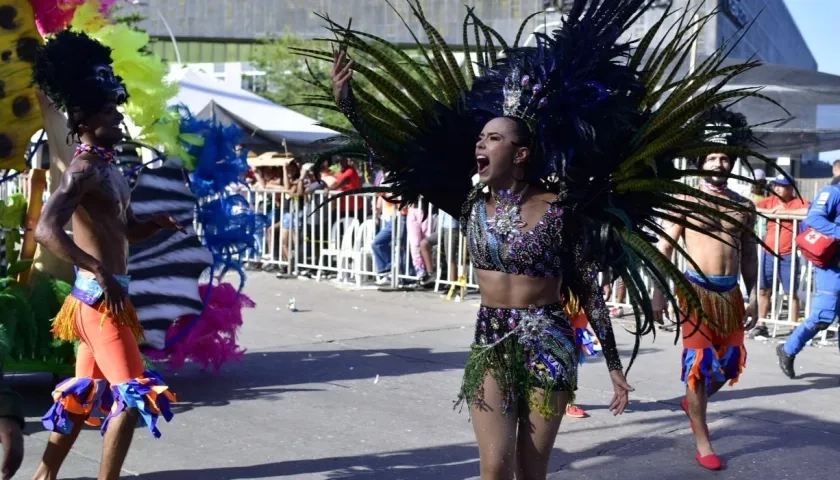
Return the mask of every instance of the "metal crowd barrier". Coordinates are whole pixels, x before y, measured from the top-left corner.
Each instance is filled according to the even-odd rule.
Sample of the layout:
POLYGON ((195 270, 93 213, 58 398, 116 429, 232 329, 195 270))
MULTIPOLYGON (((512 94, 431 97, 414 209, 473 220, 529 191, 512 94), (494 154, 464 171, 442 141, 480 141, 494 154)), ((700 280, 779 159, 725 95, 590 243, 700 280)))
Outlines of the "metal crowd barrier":
MULTIPOLYGON (((769 314, 758 321, 767 325, 771 337, 775 338, 781 333, 791 333, 799 323, 810 315, 813 295, 816 289, 814 278, 814 266, 802 256, 795 241, 792 241, 791 264, 789 283, 791 287, 799 284, 796 294, 799 301, 799 311, 791 317, 790 302, 793 292, 785 293, 782 288, 780 270, 780 258, 775 256, 768 257, 773 263, 770 284, 769 314)), ((776 223, 774 245, 777 254, 780 238, 782 221, 793 221, 792 228, 794 239, 800 230, 800 224, 806 217, 780 214, 764 214, 768 222, 776 223)), ((616 310, 620 308, 627 313, 632 313, 632 308, 625 298, 619 298, 618 288, 613 284, 610 298, 607 302, 616 310)), ((757 289, 760 285, 765 267, 764 263, 763 246, 758 245, 758 282, 757 289)), ((834 324, 818 336, 818 341, 824 344, 827 340, 829 331, 838 332, 838 326, 834 324)), ((675 258, 677 265, 683 270, 686 265, 685 260, 675 258)), ((747 299, 747 290, 742 278, 741 289, 747 299)), ((668 314, 673 318, 673 311, 668 314)))
MULTIPOLYGON (((443 226, 445 213, 436 211, 432 206, 427 207, 425 220, 418 222, 419 214, 409 210, 408 215, 397 212, 385 218, 375 215, 376 196, 372 194, 358 195, 354 204, 351 196, 329 202, 321 209, 316 208, 329 198, 321 192, 316 192, 298 204, 281 191, 260 190, 251 192, 253 205, 274 220, 264 236, 262 250, 247 260, 253 263, 276 266, 283 269, 285 274, 310 276, 320 280, 325 278, 359 287, 384 286, 394 288, 416 284, 420 279, 414 267, 424 264, 417 257, 418 239, 430 239, 435 246, 432 251, 433 267, 426 270, 434 272, 428 285, 436 292, 448 291, 447 297, 461 299, 465 293, 478 291, 474 271, 469 262, 465 241, 458 229, 443 226), (374 241, 387 223, 391 225, 389 243, 391 268, 384 272, 376 266, 374 241), (298 219, 296 224, 283 218, 298 219)), ((791 331, 810 311, 814 290, 813 265, 802 258, 794 242, 792 256, 798 258, 799 270, 791 268, 791 276, 798 275, 800 311, 789 320, 785 307, 790 305, 790 295, 781 291, 779 261, 778 257, 769 257, 773 260, 769 315, 760 320, 767 325, 772 337, 791 331)), ((628 314, 633 311, 626 298, 618 298, 618 288, 613 288, 608 302, 613 308, 623 307, 628 314)), ((793 221, 793 231, 797 233, 804 216, 766 215, 769 222, 793 221)), ((763 272, 763 247, 759 245, 758 266, 759 283, 763 272)), ((776 246, 779 242, 780 228, 776 228, 776 246)), ((821 342, 826 340, 828 332, 822 332, 821 342)), ((789 285, 795 285, 797 280, 791 277, 789 285)), ((684 268, 684 261, 677 260, 678 265, 684 268)))
MULTIPOLYGON (((424 216, 418 211, 398 212, 384 217, 376 214, 377 195, 371 193, 330 200, 331 194, 315 192, 302 199, 295 199, 281 190, 264 189, 247 191, 252 207, 269 218, 268 226, 259 239, 259 250, 244 255, 242 259, 253 268, 276 269, 278 273, 311 277, 320 280, 327 279, 360 287, 410 287, 420 280, 415 267, 426 263, 418 257, 418 243, 424 239, 432 241, 432 266, 425 269, 434 274, 427 283, 436 292, 447 291, 446 297, 460 300, 467 294, 478 290, 474 270, 470 264, 464 238, 457 228, 446 228, 445 214, 429 206, 424 216), (386 270, 376 261, 376 248, 383 257, 389 257, 391 266, 386 270), (391 234, 380 235, 389 224, 391 234)), ((773 264, 769 316, 760 320, 768 325, 772 337, 791 331, 810 311, 815 287, 812 264, 801 257, 794 241, 792 254, 798 261, 800 311, 791 319, 782 314, 791 299, 780 288, 779 259, 772 256, 773 264)), ((626 298, 620 298, 618 289, 614 283, 608 304, 615 309, 622 308, 628 313, 633 311, 626 298)), ((24 183, 15 181, 0 185, 0 200, 23 190, 24 183)), ((799 224, 804 216, 766 215, 769 222, 793 221, 793 232, 799 232, 799 224)), ((763 271, 763 247, 759 245, 759 282, 763 271)), ((791 268, 790 285, 795 285, 796 268, 791 268)), ((776 228, 776 246, 779 242, 780 228, 776 228)), ((828 331, 823 331, 821 341, 826 341, 828 331)), ((677 265, 684 267, 684 261, 679 260, 677 265)), ((828 330, 837 331, 837 325, 828 330)))

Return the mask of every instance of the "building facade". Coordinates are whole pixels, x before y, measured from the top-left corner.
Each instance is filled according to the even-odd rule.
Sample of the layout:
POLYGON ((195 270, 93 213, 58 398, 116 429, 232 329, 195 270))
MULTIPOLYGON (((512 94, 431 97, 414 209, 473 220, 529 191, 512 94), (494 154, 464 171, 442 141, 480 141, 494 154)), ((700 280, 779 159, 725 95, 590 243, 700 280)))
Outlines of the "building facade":
MULTIPOLYGON (((256 56, 262 40, 287 33, 306 38, 327 37, 324 20, 316 14, 323 14, 340 23, 353 19, 352 26, 394 42, 411 45, 413 40, 404 27, 401 17, 417 32, 423 31, 411 15, 409 3, 404 0, 392 0, 395 11, 383 0, 311 0, 296 2, 278 0, 136 0, 131 8, 147 18, 142 25, 155 40, 154 50, 171 63, 178 59, 171 37, 175 37, 182 63, 212 65, 210 73, 223 78, 229 68, 233 76, 252 76, 256 73, 246 64, 256 56)), ((782 0, 672 0, 675 9, 702 3, 703 13, 718 7, 722 12, 699 36, 699 56, 711 53, 725 39, 733 39, 740 28, 756 20, 732 53, 735 58, 757 57, 761 61, 817 70, 817 63, 782 0)), ((471 4, 480 18, 507 38, 513 38, 527 15, 547 8, 548 12, 536 16, 527 27, 528 31, 558 24, 570 0, 472 0, 471 4)), ((465 9, 463 0, 421 0, 425 14, 450 45, 457 48, 462 42, 465 9)), ((635 37, 641 36, 660 15, 669 0, 663 0, 638 22, 632 32, 635 37)))
MULTIPOLYGON (((224 82, 259 92, 267 87, 264 75, 249 62, 258 57, 264 39, 285 34, 306 38, 328 37, 321 14, 343 24, 352 18, 352 27, 409 47, 414 44, 403 23, 403 18, 423 39, 422 28, 413 19, 408 0, 391 0, 392 7, 384 0, 137 0, 132 8, 146 18, 142 25, 154 39, 153 50, 169 62, 193 65, 224 82)), ((639 39, 659 19, 668 3, 675 9, 699 6, 701 15, 718 8, 721 12, 700 33, 697 44, 697 58, 700 62, 725 42, 735 40, 746 26, 751 26, 733 48, 730 57, 738 59, 754 58, 764 62, 786 65, 809 70, 817 70, 817 64, 783 0, 662 0, 636 23, 629 35, 639 39)), ((528 35, 535 30, 550 30, 561 23, 563 11, 570 5, 569 0, 421 0, 425 15, 453 48, 459 48, 463 39, 464 3, 470 3, 480 18, 507 39, 514 38, 523 20, 534 12, 543 11, 528 23, 523 39, 529 41, 528 35)), ((790 112, 795 118, 789 127, 808 128, 816 126, 816 105, 794 105, 790 112)), ((750 116, 780 118, 780 113, 759 111, 750 116)))

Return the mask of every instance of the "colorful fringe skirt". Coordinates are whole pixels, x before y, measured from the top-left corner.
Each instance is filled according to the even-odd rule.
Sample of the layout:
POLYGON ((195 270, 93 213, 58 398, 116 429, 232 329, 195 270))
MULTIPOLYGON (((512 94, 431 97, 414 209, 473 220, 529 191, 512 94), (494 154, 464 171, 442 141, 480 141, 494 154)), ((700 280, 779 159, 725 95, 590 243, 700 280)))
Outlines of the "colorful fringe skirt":
MULTIPOLYGON (((583 364, 586 360, 586 356, 595 356, 600 349, 597 339, 593 335, 588 328, 589 324, 588 319, 583 311, 579 311, 575 314, 571 314, 571 324, 575 331, 576 344, 580 353, 579 356, 579 364, 583 364)), ((568 315, 569 309, 567 304, 566 311, 568 315)))
MULTIPOLYGON (((173 418, 170 406, 177 399, 157 373, 145 368, 138 344, 143 332, 130 301, 125 298, 125 308, 118 316, 111 313, 102 300, 104 293, 99 285, 91 277, 77 276, 73 291, 67 297, 53 325, 54 337, 69 341, 79 340, 76 358, 76 376, 58 384, 53 393, 54 404, 42 418, 42 423, 48 430, 68 434, 72 432, 74 426, 72 417, 82 418, 89 426, 100 426, 104 435, 110 421, 128 408, 136 410, 155 438, 161 436, 156 424, 161 416, 168 422, 173 418)), ((118 276, 117 278, 127 295, 129 280, 128 276, 118 276)))
POLYGON ((162 416, 168 422, 172 420, 171 403, 178 401, 175 396, 157 373, 147 369, 141 376, 123 383, 109 386, 108 380, 85 377, 73 377, 57 385, 53 393, 54 404, 42 418, 42 423, 47 430, 70 434, 74 426, 71 415, 82 417, 87 425, 100 427, 103 436, 107 430, 109 422, 128 408, 136 408, 144 423, 156 438, 161 438, 161 433, 157 427, 158 419, 162 416))
MULTIPOLYGON (((682 326, 683 342, 682 368, 681 379, 691 390, 695 390, 699 382, 703 382, 708 392, 712 382, 721 383, 729 381, 731 386, 737 382, 746 365, 747 354, 744 342, 744 332, 742 324, 745 314, 745 306, 737 276, 708 276, 705 280, 698 274, 690 271, 685 273, 700 299, 703 312, 714 320, 714 324, 704 320, 696 312, 690 317, 685 319, 682 326)), ((687 311, 688 305, 684 293, 677 289, 680 310, 687 311)))
POLYGON ((565 312, 563 303, 524 309, 503 309, 483 306, 479 309, 474 341, 466 367, 461 388, 456 405, 484 405, 483 383, 488 374, 493 376, 502 393, 502 411, 508 413, 523 400, 527 401, 527 406, 538 411, 545 418, 550 418, 563 412, 556 412, 551 403, 551 395, 543 394, 554 391, 566 391, 573 397, 577 387, 577 374, 579 349, 576 343, 576 335, 565 312))

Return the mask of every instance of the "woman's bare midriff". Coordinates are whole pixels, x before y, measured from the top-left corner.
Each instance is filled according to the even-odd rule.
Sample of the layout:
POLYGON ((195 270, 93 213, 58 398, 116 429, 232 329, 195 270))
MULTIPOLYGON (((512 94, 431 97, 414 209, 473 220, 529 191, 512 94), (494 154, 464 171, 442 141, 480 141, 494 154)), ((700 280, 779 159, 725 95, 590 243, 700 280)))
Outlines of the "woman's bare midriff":
POLYGON ((481 296, 481 304, 488 307, 509 309, 514 308, 526 308, 532 305, 539 306, 553 304, 560 300, 560 288, 562 284, 562 278, 537 278, 500 272, 476 269, 476 274, 481 296))

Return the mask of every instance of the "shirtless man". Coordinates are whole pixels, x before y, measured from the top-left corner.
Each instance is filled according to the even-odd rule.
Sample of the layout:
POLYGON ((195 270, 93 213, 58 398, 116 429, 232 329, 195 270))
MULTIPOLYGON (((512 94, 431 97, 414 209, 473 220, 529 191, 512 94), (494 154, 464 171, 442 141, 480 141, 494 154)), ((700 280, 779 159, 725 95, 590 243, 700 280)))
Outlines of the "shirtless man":
MULTIPOLYGON (((745 364, 744 331, 752 328, 757 320, 757 247, 752 232, 756 218, 752 202, 727 188, 727 178, 723 176, 708 176, 701 184, 700 189, 708 194, 724 198, 747 207, 750 212, 728 211, 741 225, 730 224, 713 218, 694 218, 689 221, 706 231, 711 231, 729 244, 677 224, 665 224, 665 229, 672 240, 684 239, 688 255, 693 258, 706 278, 688 268, 685 274, 700 298, 704 312, 712 317, 714 325, 699 318, 696 312, 689 318, 685 318, 682 328, 684 345, 682 372, 682 380, 686 385, 686 398, 681 401, 681 406, 688 416, 696 441, 696 459, 702 467, 712 470, 721 470, 723 465, 711 446, 706 417, 708 399, 729 381, 731 386, 737 381, 745 364), (739 274, 743 277, 749 296, 749 304, 745 309, 739 282, 739 274)), ((726 154, 711 154, 699 161, 699 167, 710 172, 730 173, 734 163, 726 154)), ((674 248, 664 239, 660 239, 659 250, 669 258, 674 248)), ((656 291, 654 310, 664 307, 663 293, 656 291)), ((678 291, 680 309, 685 312, 687 305, 684 296, 678 291)), ((709 202, 708 207, 724 210, 709 202)))
POLYGON ((156 217, 144 222, 136 220, 129 204, 130 189, 119 169, 113 165, 114 147, 124 136, 120 125, 124 117, 116 108, 127 99, 125 88, 110 68, 110 52, 84 34, 63 32, 49 42, 42 53, 43 62, 36 63, 36 79, 45 92, 53 92, 55 105, 67 108, 70 134, 81 141, 72 161, 63 174, 58 188, 49 198, 35 231, 35 238, 45 248, 77 268, 77 276, 73 290, 54 321, 53 332, 57 339, 69 341, 79 340, 75 376, 59 385, 53 394, 56 403, 43 418, 43 423, 52 433, 41 463, 35 475, 35 480, 54 480, 84 423, 103 426, 104 444, 99 480, 117 480, 126 457, 138 418, 142 418, 156 436, 160 435, 155 425, 157 415, 170 420, 169 402, 175 399, 157 373, 145 370, 138 344, 143 331, 128 298, 129 277, 127 271, 129 243, 149 238, 163 228, 183 229, 169 216, 156 217), (85 60, 94 62, 81 72, 68 71, 67 75, 77 74, 86 80, 74 83, 49 73, 66 53, 68 43, 75 46, 75 64, 63 68, 85 68, 85 60), (72 220, 73 238, 65 232, 64 227, 72 220))

